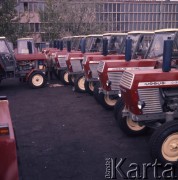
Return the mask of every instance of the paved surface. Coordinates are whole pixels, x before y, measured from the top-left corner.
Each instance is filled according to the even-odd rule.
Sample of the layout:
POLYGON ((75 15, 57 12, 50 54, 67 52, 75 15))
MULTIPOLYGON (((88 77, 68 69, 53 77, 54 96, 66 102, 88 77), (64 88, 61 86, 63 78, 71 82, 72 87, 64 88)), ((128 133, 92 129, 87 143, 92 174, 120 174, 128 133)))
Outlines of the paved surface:
MULTIPOLYGON (((120 158, 127 158, 127 159, 122 168, 125 171, 129 169, 129 164, 134 162, 140 164, 152 162, 149 152, 149 147, 148 143, 149 135, 135 138, 136 137, 127 137, 117 126, 113 116, 113 112, 104 110, 100 105, 96 103, 93 97, 87 94, 80 94, 73 92, 70 86, 47 87, 42 89, 30 89, 26 84, 22 84, 17 81, 11 80, 2 83, 0 89, 0 95, 7 95, 10 103, 10 110, 18 142, 18 155, 20 159, 20 165, 19 167, 22 180, 101 180, 105 179, 106 163, 105 158, 116 158, 120 161, 120 158)), ((149 169, 147 174, 152 174, 153 169, 149 169)), ((122 179, 118 173, 117 175, 117 179, 122 179)), ((53 86, 58 82, 53 81, 53 86)), ((152 179, 150 175, 148 179, 152 179)))

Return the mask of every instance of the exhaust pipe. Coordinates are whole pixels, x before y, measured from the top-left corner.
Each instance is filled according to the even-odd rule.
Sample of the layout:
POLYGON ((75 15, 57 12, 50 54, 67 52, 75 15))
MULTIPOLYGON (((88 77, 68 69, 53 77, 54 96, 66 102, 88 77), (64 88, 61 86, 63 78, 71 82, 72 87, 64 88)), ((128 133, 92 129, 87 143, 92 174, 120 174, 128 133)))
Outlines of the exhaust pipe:
POLYGON ((67 41, 67 51, 70 52, 71 52, 71 41, 67 41))
POLYGON ((86 38, 82 38, 81 43, 81 52, 84 53, 86 52, 86 38))
POLYGON ((126 61, 130 61, 132 56, 132 39, 130 39, 130 36, 127 40, 126 38, 125 51, 125 59, 126 61))
POLYGON ((27 42, 27 47, 29 51, 29 54, 32 54, 33 53, 32 48, 32 42, 28 41, 27 42))
POLYGON ((58 42, 59 46, 59 48, 62 52, 63 48, 63 41, 62 40, 58 42))
POLYGON ((103 41, 103 49, 102 54, 103 56, 107 56, 108 54, 108 39, 104 38, 103 41))
POLYGON ((173 44, 173 40, 171 40, 171 37, 168 37, 168 39, 164 41, 163 56, 163 60, 162 71, 165 72, 169 72, 171 69, 171 62, 172 54, 173 44))

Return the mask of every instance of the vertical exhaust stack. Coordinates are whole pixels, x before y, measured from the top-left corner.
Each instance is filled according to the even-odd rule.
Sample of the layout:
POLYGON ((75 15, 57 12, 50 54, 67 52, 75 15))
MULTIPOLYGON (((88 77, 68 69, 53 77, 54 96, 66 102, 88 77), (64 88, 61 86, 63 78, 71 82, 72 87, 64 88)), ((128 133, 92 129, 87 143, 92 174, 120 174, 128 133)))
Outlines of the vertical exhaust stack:
POLYGON ((58 42, 59 44, 59 48, 61 52, 63 49, 63 41, 62 40, 58 42))
POLYGON ((54 48, 57 48, 57 40, 54 40, 53 45, 54 48))
POLYGON ((28 41, 27 42, 27 47, 29 51, 29 54, 32 54, 33 53, 32 46, 32 42, 28 41))
POLYGON ((168 39, 164 41, 163 56, 163 60, 162 71, 165 72, 169 72, 171 69, 171 60, 172 56, 173 42, 169 36, 168 39))
POLYGON ((56 43, 57 49, 61 48, 60 47, 60 41, 58 39, 56 43))
POLYGON ((126 38, 125 51, 125 59, 126 61, 130 61, 132 56, 132 39, 128 38, 127 40, 126 38))
POLYGON ((67 41, 67 51, 70 52, 71 52, 71 41, 67 41))
POLYGON ((86 51, 86 38, 82 38, 81 43, 81 52, 84 54, 86 51))
POLYGON ((102 54, 103 56, 107 56, 108 54, 108 39, 104 38, 103 41, 103 50, 102 54))

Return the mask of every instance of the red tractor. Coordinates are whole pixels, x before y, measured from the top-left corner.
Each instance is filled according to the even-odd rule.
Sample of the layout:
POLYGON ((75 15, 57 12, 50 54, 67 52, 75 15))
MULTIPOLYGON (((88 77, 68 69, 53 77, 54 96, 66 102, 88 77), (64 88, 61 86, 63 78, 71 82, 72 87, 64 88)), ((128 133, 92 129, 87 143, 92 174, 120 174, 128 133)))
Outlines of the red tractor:
POLYGON ((178 29, 174 29, 171 31, 155 35, 157 40, 152 42, 153 44, 150 49, 148 56, 150 59, 154 56, 159 56, 162 65, 162 69, 144 70, 139 71, 135 70, 125 71, 120 81, 120 97, 118 101, 117 115, 116 119, 120 128, 124 132, 129 135, 139 135, 145 133, 148 128, 156 129, 151 138, 150 143, 151 153, 153 157, 164 163, 170 162, 173 163, 177 163, 178 159, 178 124, 176 120, 178 117, 178 69, 177 71, 178 63, 178 29))
POLYGON ((23 46, 18 46, 17 51, 18 52, 14 54, 9 46, 5 37, 0 37, 0 81, 1 81, 8 78, 18 78, 21 80, 19 81, 28 82, 29 86, 33 88, 38 88, 43 87, 45 86, 47 82, 46 75, 46 59, 45 55, 40 53, 36 53, 32 54, 35 50, 33 52, 33 47, 31 42, 26 40, 26 44, 23 46))
POLYGON ((68 81, 65 82, 72 85, 76 84, 75 85, 75 90, 80 92, 84 92, 85 90, 84 84, 85 80, 83 76, 83 68, 82 63, 84 56, 84 54, 100 54, 102 47, 102 35, 89 35, 82 39, 81 44, 81 52, 73 53, 69 53, 68 55, 67 62, 66 60, 68 71, 64 74, 67 78, 68 75, 68 81))
POLYGON ((132 32, 128 32, 128 36, 126 42, 130 42, 131 46, 131 53, 127 51, 125 56, 128 60, 125 61, 115 60, 105 61, 101 61, 98 67, 98 71, 100 83, 100 85, 99 90, 97 86, 95 88, 94 95, 95 97, 105 109, 113 109, 117 101, 119 90, 120 92, 119 85, 119 81, 121 77, 124 70, 126 69, 130 69, 139 68, 139 69, 146 68, 154 68, 154 67, 156 63, 153 61, 149 61, 141 60, 144 56, 150 44, 152 38, 154 34, 153 32, 141 31, 130 31, 132 32), (135 60, 130 61, 130 58, 135 59, 135 60), (129 54, 130 55, 129 59, 128 58, 129 54))
POLYGON ((14 134, 13 127, 9 110, 9 105, 8 101, 6 97, 0 96, 0 179, 3 180, 19 180, 18 169, 17 157, 16 148, 16 142, 14 134))
POLYGON ((105 60, 109 60, 114 59, 112 60, 124 59, 125 57, 123 50, 124 50, 126 37, 127 34, 125 33, 105 33, 107 34, 103 34, 103 53, 99 55, 92 54, 90 55, 85 55, 84 58, 83 63, 82 61, 84 71, 85 81, 85 91, 92 95, 94 90, 94 86, 99 82, 98 78, 97 67, 100 61, 105 60))
POLYGON ((72 36, 71 40, 69 41, 67 41, 67 46, 65 50, 63 50, 62 44, 60 47, 60 51, 57 51, 55 54, 55 67, 54 65, 55 71, 56 73, 63 84, 68 84, 68 73, 66 73, 67 69, 67 65, 66 61, 68 58, 68 54, 74 54, 78 52, 79 54, 81 51, 80 52, 81 48, 81 42, 82 38, 86 37, 84 36, 72 36))

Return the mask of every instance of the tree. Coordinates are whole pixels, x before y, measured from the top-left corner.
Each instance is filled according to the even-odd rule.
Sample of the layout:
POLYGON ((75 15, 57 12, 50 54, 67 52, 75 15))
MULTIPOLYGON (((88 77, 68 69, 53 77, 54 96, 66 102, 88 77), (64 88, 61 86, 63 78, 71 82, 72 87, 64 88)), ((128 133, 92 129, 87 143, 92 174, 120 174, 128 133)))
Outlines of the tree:
POLYGON ((22 32, 20 32, 18 20, 17 15, 17 13, 15 9, 17 0, 0 0, 0 36, 4 36, 7 37, 10 41, 15 42, 19 34, 22 34, 22 32))
POLYGON ((45 9, 44 11, 40 11, 41 22, 43 23, 43 29, 46 35, 50 39, 52 39, 66 36, 71 35, 79 35, 86 34, 99 33, 102 31, 98 24, 96 22, 95 2, 93 1, 85 0, 81 1, 61 0, 46 0, 46 4, 45 9))

